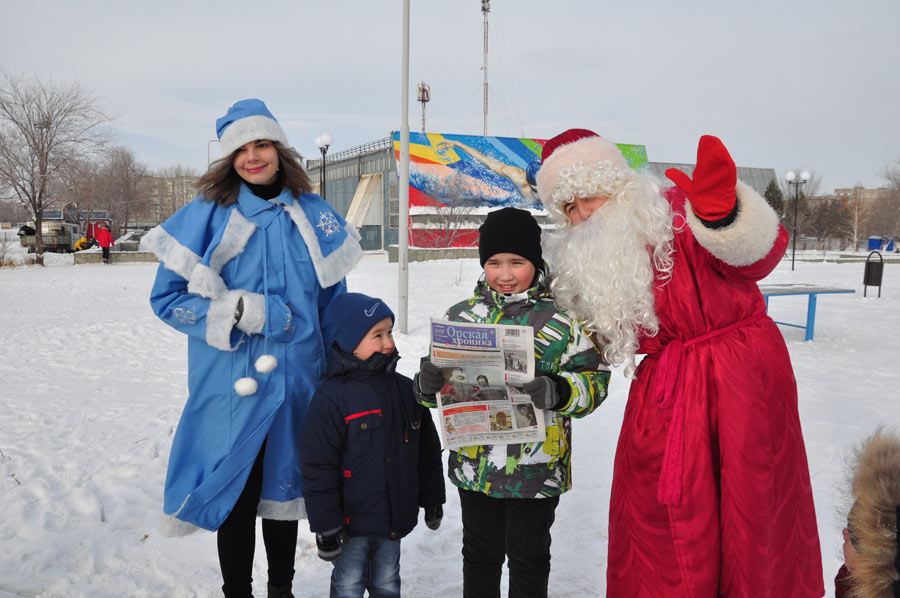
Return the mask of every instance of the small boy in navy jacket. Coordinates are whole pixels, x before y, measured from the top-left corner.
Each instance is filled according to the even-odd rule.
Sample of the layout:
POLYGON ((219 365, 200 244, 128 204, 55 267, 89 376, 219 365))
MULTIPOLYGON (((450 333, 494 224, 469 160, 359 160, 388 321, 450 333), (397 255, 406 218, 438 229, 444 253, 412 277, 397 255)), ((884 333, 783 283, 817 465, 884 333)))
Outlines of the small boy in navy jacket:
POLYGON ((333 562, 331 598, 362 597, 367 588, 370 594, 387 597, 400 596, 400 540, 416 526, 420 506, 424 508, 426 525, 431 529, 439 528, 445 496, 439 439, 428 409, 416 403, 410 379, 394 371, 399 357, 392 335, 394 315, 383 301, 357 293, 345 293, 334 300, 331 307, 335 337, 328 361, 326 381, 313 397, 301 436, 300 453, 304 497, 311 531, 315 533, 320 558, 333 562))

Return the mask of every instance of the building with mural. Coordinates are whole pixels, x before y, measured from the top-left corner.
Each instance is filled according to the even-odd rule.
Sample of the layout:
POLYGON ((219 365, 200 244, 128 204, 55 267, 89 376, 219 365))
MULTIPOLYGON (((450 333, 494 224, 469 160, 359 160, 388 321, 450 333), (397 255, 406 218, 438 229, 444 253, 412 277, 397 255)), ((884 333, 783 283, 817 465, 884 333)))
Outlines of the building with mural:
MULTIPOLYGON (((409 246, 422 248, 477 247, 478 229, 488 211, 504 207, 515 207, 529 210, 541 224, 547 223, 547 215, 526 176, 528 169, 538 167, 544 139, 410 132, 409 214, 409 246)), ((400 150, 399 133, 395 131, 390 137, 327 156, 324 166, 321 159, 307 161, 306 166, 317 193, 324 172, 326 200, 361 232, 363 250, 385 250, 399 241, 399 181, 397 166, 400 150)), ((645 145, 616 144, 632 168, 649 172, 664 180, 664 170, 675 166, 691 175, 694 164, 650 163, 645 145)), ((738 167, 738 177, 762 193, 771 180, 776 178, 774 169, 738 167)))

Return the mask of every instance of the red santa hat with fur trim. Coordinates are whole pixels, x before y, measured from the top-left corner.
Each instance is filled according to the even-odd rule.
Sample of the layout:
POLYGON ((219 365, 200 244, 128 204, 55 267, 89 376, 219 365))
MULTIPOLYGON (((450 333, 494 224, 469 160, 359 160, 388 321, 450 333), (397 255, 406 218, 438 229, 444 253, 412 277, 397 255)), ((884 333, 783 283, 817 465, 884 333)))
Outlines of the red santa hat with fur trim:
POLYGON ((617 146, 589 130, 576 128, 567 130, 544 143, 542 151, 541 167, 536 176, 538 195, 545 207, 552 212, 558 211, 560 201, 570 201, 575 196, 589 196, 580 194, 578 189, 567 189, 566 175, 576 166, 587 167, 597 171, 608 171, 622 174, 609 179, 612 184, 600 185, 600 189, 610 195, 615 190, 612 185, 617 187, 623 176, 631 170, 617 146), (554 198, 555 189, 563 192, 554 198))

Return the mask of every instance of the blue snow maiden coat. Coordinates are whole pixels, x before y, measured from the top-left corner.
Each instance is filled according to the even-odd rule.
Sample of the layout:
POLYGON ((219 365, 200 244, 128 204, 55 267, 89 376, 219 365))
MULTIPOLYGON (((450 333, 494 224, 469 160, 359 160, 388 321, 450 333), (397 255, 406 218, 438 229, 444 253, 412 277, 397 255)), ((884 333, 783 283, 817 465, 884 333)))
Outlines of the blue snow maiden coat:
POLYGON ((161 262, 151 294, 151 306, 160 319, 188 336, 188 397, 173 442, 165 484, 163 534, 184 535, 198 529, 217 530, 231 511, 266 440, 259 517, 294 521, 305 516, 298 451, 298 436, 312 396, 325 376, 325 348, 330 345, 329 331, 323 325, 332 299, 347 290, 343 278, 362 257, 358 233, 316 194, 303 194, 295 201, 287 189, 270 201, 257 197, 242 183, 238 199, 233 205, 221 206, 198 197, 144 237, 140 247, 157 255, 161 262), (241 378, 253 378, 259 387, 247 397, 237 393, 234 384, 241 378), (256 359, 267 354, 277 358, 277 367, 266 374, 256 370, 256 359), (237 299, 243 298, 243 314, 235 326, 237 299))
POLYGON ((351 536, 373 536, 397 540, 408 534, 417 524, 419 507, 444 504, 445 493, 440 443, 430 412, 415 401, 411 379, 393 371, 399 356, 396 351, 390 357, 377 352, 364 362, 333 345, 328 362, 328 379, 315 395, 300 438, 300 450, 305 498, 311 532, 326 532, 343 525, 351 536))

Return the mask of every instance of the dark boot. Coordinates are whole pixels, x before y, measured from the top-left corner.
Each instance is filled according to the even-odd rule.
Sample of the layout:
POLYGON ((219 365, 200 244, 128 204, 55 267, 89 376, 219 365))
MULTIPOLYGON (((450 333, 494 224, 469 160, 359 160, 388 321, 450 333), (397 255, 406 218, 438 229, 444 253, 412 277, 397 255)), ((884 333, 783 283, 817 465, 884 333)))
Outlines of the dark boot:
POLYGON ((229 593, 226 588, 223 584, 222 589, 224 598, 253 598, 253 594, 249 592, 247 593, 240 592, 236 593, 229 593))
POLYGON ((291 584, 286 585, 278 587, 274 586, 270 583, 267 584, 268 591, 267 598, 294 598, 291 589, 291 584))

